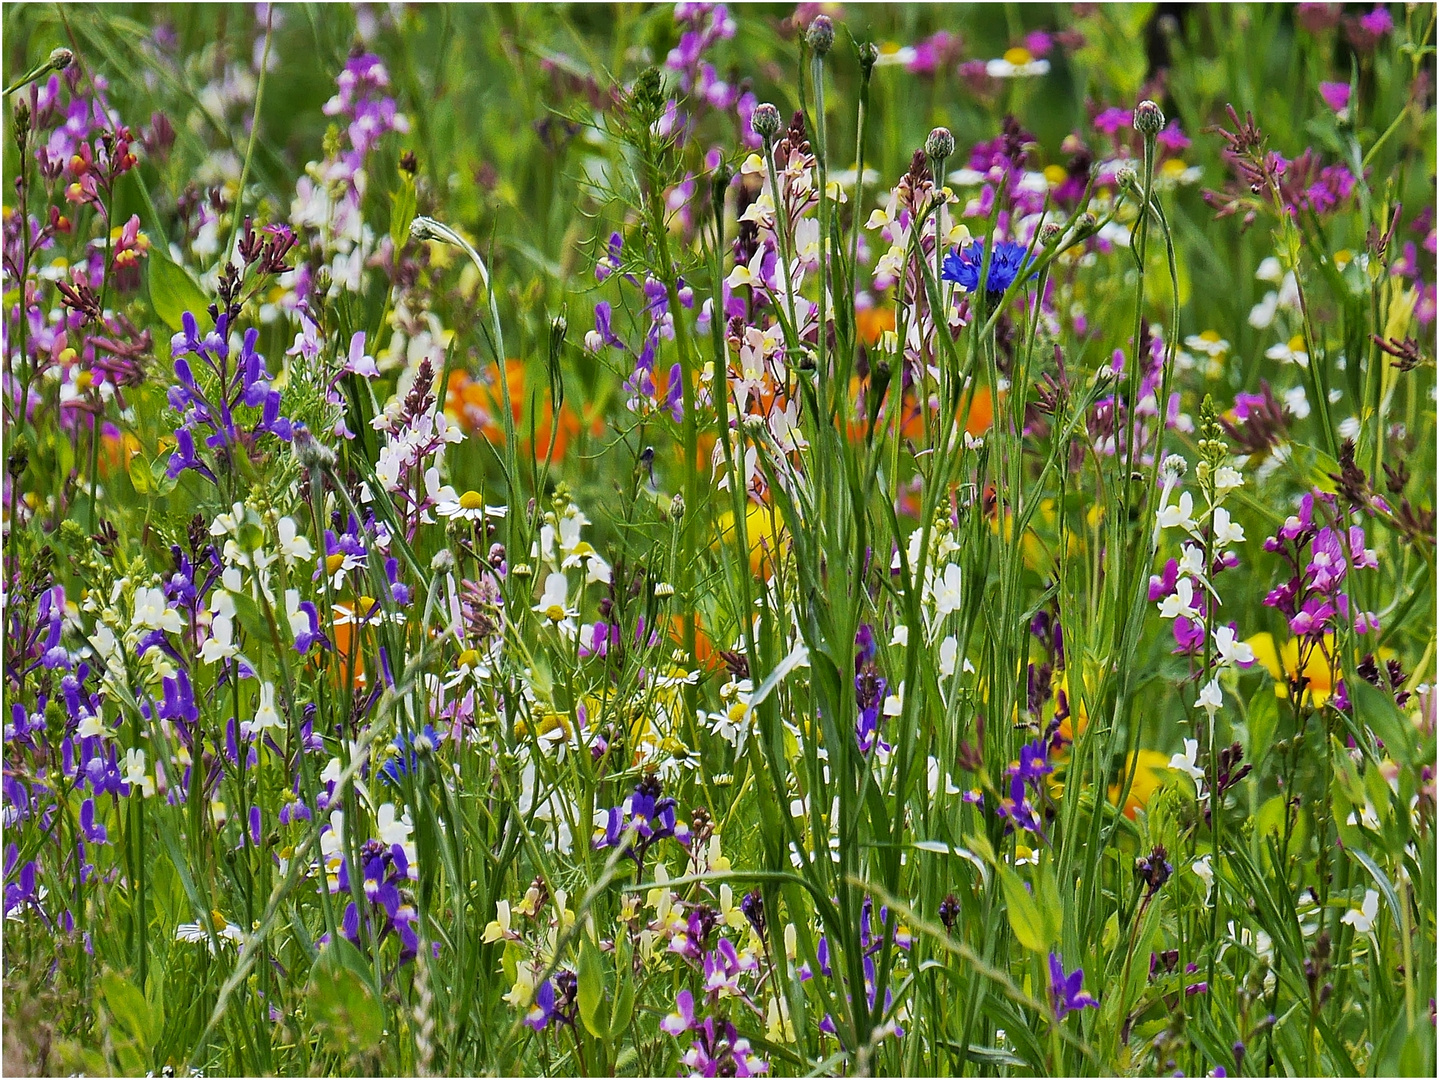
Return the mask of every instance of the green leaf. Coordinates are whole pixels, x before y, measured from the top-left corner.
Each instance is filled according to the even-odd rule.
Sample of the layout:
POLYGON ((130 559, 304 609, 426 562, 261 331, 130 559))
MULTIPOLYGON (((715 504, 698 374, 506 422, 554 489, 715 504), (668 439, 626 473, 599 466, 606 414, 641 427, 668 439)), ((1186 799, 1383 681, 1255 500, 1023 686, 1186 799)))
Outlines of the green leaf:
POLYGON ((1040 869, 1037 884, 1037 902, 1047 943, 1051 945, 1060 939, 1063 929, 1063 906, 1057 882, 1051 865, 1047 859, 1045 863, 1040 869))
POLYGON ((599 1016, 600 1007, 604 994, 605 983, 602 959, 596 945, 587 935, 583 934, 579 954, 577 977, 577 1002, 582 1021, 587 1030, 596 1038, 603 1038, 608 1025, 600 1023, 599 1016))
POLYGON ((153 489, 151 468, 140 454, 135 454, 128 460, 127 467, 129 477, 137 494, 144 495, 149 494, 153 489))
POLYGON ((1248 760, 1257 769, 1270 749, 1279 717, 1278 701, 1270 686, 1261 686, 1249 703, 1248 710, 1249 739, 1248 760))
POLYGON ((1016 937, 1024 947, 1037 953, 1046 953, 1053 940, 1047 937, 1047 925, 1038 905, 1027 889, 1021 878, 1008 866, 1000 866, 1000 875, 1006 902, 1009 923, 1016 937))
POLYGON ((182 317, 187 310, 198 317, 207 310, 210 302, 189 272, 152 248, 148 256, 148 280, 151 303, 156 315, 174 332, 180 332, 183 326, 182 317))
POLYGON ((107 1008, 123 1031, 135 1041, 143 1051, 147 1051, 158 1033, 153 1013, 142 992, 123 976, 113 971, 108 971, 101 977, 101 986, 107 1008))
POLYGON ((635 981, 631 979, 621 979, 609 1026, 609 1040, 613 1042, 621 1039, 632 1018, 635 995, 635 981))
POLYGON ((362 956, 349 941, 339 937, 325 946, 312 968, 307 991, 311 1016, 325 1034, 353 1050, 372 1051, 379 1041, 383 1030, 383 1013, 362 956))
POLYGON ((416 214, 417 203, 415 182, 413 178, 402 171, 400 185, 390 196, 392 203, 392 209, 390 225, 390 236, 397 252, 403 249, 408 240, 410 229, 416 214))
POLYGON ((1414 753, 1414 728, 1395 705, 1391 696, 1361 679, 1355 679, 1349 689, 1356 719, 1383 743, 1386 753, 1403 766, 1412 764, 1414 753))

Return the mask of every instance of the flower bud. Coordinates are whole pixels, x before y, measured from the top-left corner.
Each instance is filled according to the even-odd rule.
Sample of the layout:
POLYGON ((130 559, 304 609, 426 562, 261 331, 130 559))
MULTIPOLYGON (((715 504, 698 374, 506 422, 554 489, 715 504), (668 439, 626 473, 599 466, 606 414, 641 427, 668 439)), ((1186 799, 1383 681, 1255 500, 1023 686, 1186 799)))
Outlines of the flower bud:
POLYGON ((1160 468, 1161 479, 1166 480, 1172 479, 1176 481, 1183 478, 1187 470, 1187 461, 1182 457, 1175 454, 1167 455, 1162 461, 1160 468))
POLYGON ((755 132, 768 142, 779 132, 782 122, 779 111, 774 104, 766 102, 757 105, 752 115, 751 124, 755 132))
POLYGON ((1075 235, 1081 238, 1092 235, 1098 229, 1098 220, 1094 214, 1086 211, 1075 223, 1075 235))
POLYGON ((74 62, 73 52, 64 46, 53 49, 48 60, 52 70, 63 71, 69 68, 74 62))
POLYGON ((683 518, 686 508, 684 499, 682 493, 676 493, 671 501, 670 510, 670 515, 672 519, 677 521, 683 518))
POLYGON ((868 80, 876 63, 879 55, 878 47, 872 42, 866 41, 859 46, 858 51, 862 78, 868 80))
POLYGON ((1123 192, 1138 188, 1137 173, 1133 167, 1127 165, 1119 168, 1115 174, 1115 182, 1123 192))
POLYGON ((1046 222, 1039 231, 1039 243, 1046 248, 1052 248, 1058 244, 1063 234, 1063 226, 1056 222, 1046 222))
POLYGON ((295 431, 293 442, 295 456, 303 467, 311 471, 323 471, 333 468, 336 462, 336 456, 333 450, 318 440, 306 428, 295 431))
POLYGON ((941 162, 953 155, 955 148, 955 141, 954 137, 948 128, 941 126, 933 129, 929 134, 925 144, 926 155, 932 160, 941 162))
POLYGON ((412 239, 422 241, 441 240, 441 236, 435 228, 437 224, 433 219, 423 216, 417 216, 412 220, 410 228, 410 235, 412 239))
POLYGON ((1133 125, 1136 131, 1147 137, 1151 137, 1155 135, 1165 126, 1165 117, 1159 105, 1151 100, 1144 100, 1138 104, 1133 115, 1133 125))
POLYGON ((816 55, 822 57, 830 51, 833 45, 835 33, 832 21, 828 16, 822 14, 817 16, 811 23, 806 34, 806 42, 816 55))
POLYGON ((447 548, 442 548, 433 557, 430 564, 430 569, 436 574, 446 574, 452 571, 456 564, 454 554, 447 548))

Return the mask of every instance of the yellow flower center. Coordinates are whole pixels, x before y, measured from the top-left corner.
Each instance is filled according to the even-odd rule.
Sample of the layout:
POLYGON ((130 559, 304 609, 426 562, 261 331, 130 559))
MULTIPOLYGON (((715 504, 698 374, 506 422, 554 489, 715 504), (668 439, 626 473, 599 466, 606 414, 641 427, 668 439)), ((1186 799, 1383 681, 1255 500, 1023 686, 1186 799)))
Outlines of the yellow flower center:
POLYGON ((473 490, 469 490, 460 496, 458 501, 461 508, 465 510, 477 510, 482 508, 484 504, 482 496, 477 492, 473 490))
POLYGON ((1066 170, 1061 166, 1057 164, 1051 164, 1043 169, 1043 174, 1047 182, 1052 186, 1056 186, 1064 182, 1067 176, 1066 170))
POLYGON ((1029 50, 1023 47, 1014 47, 1007 50, 1003 55, 1003 59, 1008 63, 1016 67, 1021 67, 1032 62, 1033 57, 1029 50))
POLYGON ((327 571, 332 574, 338 571, 342 567, 346 555, 342 552, 338 552, 327 557, 326 562, 327 571))

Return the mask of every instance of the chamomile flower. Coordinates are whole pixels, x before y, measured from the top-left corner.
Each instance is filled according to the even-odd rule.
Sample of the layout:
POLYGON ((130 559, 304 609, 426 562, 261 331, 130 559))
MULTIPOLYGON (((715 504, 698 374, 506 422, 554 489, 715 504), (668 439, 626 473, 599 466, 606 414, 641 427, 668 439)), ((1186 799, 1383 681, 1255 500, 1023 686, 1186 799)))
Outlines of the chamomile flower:
POLYGON ((479 521, 487 517, 501 519, 507 515, 507 507, 500 505, 495 506, 487 505, 479 491, 468 490, 461 494, 442 500, 435 508, 435 513, 444 518, 458 518, 471 521, 479 521))

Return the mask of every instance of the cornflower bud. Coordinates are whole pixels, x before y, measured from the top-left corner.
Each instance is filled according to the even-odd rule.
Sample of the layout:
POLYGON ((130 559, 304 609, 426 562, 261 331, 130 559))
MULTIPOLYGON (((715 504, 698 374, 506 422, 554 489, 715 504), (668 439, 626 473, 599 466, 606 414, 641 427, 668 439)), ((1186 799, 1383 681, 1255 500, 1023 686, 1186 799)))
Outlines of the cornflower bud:
POLYGON ((685 501, 681 493, 676 493, 671 501, 670 510, 670 516, 677 521, 683 518, 686 510, 685 501))
POLYGON ((751 124, 755 132, 768 143, 779 132, 782 121, 779 111, 774 104, 766 102, 757 105, 752 115, 751 124))
POLYGON ((49 59, 49 63, 52 69, 58 71, 63 71, 69 68, 74 62, 73 52, 68 48, 61 46, 52 50, 49 59))
POLYGON ((925 145, 926 155, 933 161, 943 162, 955 152, 955 138, 948 128, 941 126, 932 129, 927 138, 925 145))
POLYGON ((817 16, 811 23, 806 34, 806 42, 817 56, 823 57, 830 51, 833 45, 835 33, 832 21, 828 16, 822 14, 817 16))
POLYGON ((1098 220, 1093 213, 1087 211, 1079 217, 1074 226, 1076 237, 1083 238, 1091 235, 1098 229, 1098 220))
POLYGON ((1133 125, 1136 130, 1147 138, 1157 134, 1164 127, 1165 117, 1159 105, 1151 100, 1144 100, 1139 103, 1133 114, 1133 125))
POLYGON ((1063 226, 1056 222, 1048 222, 1043 225, 1039 232, 1039 240, 1041 245, 1046 248, 1052 248, 1058 244, 1063 234, 1063 226))
POLYGON ((447 574, 455 568, 455 557, 449 549, 441 549, 433 557, 430 564, 430 569, 436 574, 447 574))
POLYGON ((295 455, 303 467, 311 471, 325 471, 332 468, 336 462, 335 452, 317 439, 307 430, 302 429, 295 433, 293 442, 295 455))
POLYGON ((877 61, 879 54, 878 47, 872 42, 866 41, 859 46, 858 51, 862 79, 868 80, 877 61))
POLYGON ((1137 190, 1138 186, 1136 169, 1127 165, 1119 168, 1115 174, 1115 180, 1119 188, 1123 191, 1137 190))

